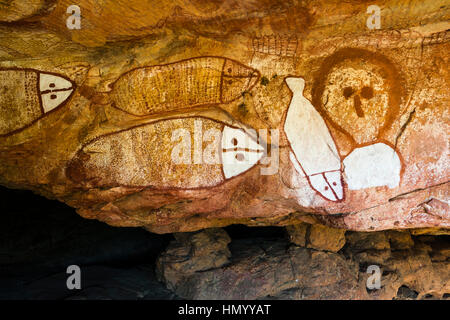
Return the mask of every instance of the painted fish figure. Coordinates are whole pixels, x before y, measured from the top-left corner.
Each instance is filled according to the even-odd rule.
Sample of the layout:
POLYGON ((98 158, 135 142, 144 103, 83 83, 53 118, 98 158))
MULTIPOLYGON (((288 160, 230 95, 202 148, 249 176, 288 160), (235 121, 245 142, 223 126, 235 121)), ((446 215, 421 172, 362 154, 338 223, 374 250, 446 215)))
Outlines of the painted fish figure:
POLYGON ((69 164, 66 170, 67 177, 77 183, 93 187, 108 187, 119 186, 142 187, 153 187, 157 189, 196 189, 216 186, 247 171, 256 165, 264 153, 264 149, 246 133, 242 129, 229 126, 216 120, 200 117, 185 117, 160 120, 99 137, 84 145, 69 164))
POLYGON ((60 75, 38 71, 33 69, 0 69, 0 136, 5 136, 21 130, 29 126, 50 112, 65 104, 71 96, 74 90, 74 85, 72 81, 60 75))
POLYGON ((340 158, 334 141, 325 122, 317 111, 310 102, 303 95, 305 83, 304 79, 299 77, 287 77, 285 80, 293 95, 285 117, 284 130, 288 139, 293 154, 291 158, 297 171, 302 170, 306 176, 309 182, 311 187, 326 199, 333 201, 341 201, 344 197, 344 193, 342 181, 341 164, 340 158))
POLYGON ((141 116, 197 106, 208 105, 214 105, 231 102, 241 97, 243 93, 252 89, 257 82, 260 76, 258 71, 231 59, 211 56, 205 57, 192 58, 168 64, 137 68, 129 71, 120 76, 112 85, 111 99, 113 106, 134 115, 141 116))

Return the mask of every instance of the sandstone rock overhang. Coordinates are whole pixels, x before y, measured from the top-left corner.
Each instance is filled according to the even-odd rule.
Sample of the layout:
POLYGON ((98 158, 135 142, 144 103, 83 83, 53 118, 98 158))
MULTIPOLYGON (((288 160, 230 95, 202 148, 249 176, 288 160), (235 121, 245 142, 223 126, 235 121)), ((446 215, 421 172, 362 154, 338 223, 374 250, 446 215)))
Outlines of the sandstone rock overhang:
POLYGON ((380 25, 373 28, 365 1, 334 3, 318 0, 300 4, 288 1, 194 2, 153 1, 151 9, 141 1, 129 1, 126 7, 109 0, 100 8, 90 1, 77 1, 81 11, 80 29, 69 27, 68 20, 79 18, 68 13, 66 2, 55 0, 43 6, 37 0, 25 10, 13 2, 0 11, 0 77, 4 80, 0 85, 0 184, 12 188, 28 189, 74 206, 82 217, 97 219, 116 226, 140 226, 157 233, 189 231, 238 223, 250 225, 290 225, 303 221, 351 230, 418 229, 446 234, 450 228, 449 189, 448 99, 449 5, 444 1, 411 1, 409 11, 393 0, 387 1, 380 8, 380 25))

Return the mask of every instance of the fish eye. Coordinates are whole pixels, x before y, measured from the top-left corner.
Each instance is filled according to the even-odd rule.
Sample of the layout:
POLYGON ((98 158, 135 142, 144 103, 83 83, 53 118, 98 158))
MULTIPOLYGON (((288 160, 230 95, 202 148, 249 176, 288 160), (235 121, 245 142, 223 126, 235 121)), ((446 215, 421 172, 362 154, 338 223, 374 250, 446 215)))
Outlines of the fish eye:
POLYGON ((231 73, 232 71, 231 67, 230 69, 229 67, 227 70, 228 73, 231 73))
POLYGON ((237 145, 238 143, 237 139, 235 138, 234 137, 231 141, 231 142, 233 145, 237 145))
POLYGON ((328 186, 325 186, 324 189, 326 191, 329 189, 328 186))
POLYGON ((50 97, 52 100, 57 98, 57 95, 56 94, 52 94, 50 97))
POLYGON ((335 186, 338 184, 335 182, 332 183, 334 187, 335 186))
POLYGON ((245 158, 243 154, 239 153, 237 154, 236 154, 235 158, 239 161, 243 161, 245 158))
POLYGON ((49 86, 50 88, 54 88, 55 87, 55 83, 50 83, 49 86))

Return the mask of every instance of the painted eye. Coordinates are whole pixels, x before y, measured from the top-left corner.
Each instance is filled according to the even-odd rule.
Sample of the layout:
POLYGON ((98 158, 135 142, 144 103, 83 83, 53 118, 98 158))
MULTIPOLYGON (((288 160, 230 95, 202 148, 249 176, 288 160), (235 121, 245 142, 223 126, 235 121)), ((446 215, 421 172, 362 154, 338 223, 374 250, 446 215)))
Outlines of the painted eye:
POLYGON ((354 92, 354 90, 350 87, 345 87, 343 90, 343 94, 346 99, 348 99, 354 92))
POLYGON ((391 130, 393 121, 397 121, 400 110, 400 104, 405 94, 404 84, 400 81, 402 77, 397 65, 386 56, 363 49, 347 48, 337 51, 324 59, 319 72, 322 76, 314 82, 312 92, 312 104, 327 117, 327 123, 347 137, 351 142, 353 149, 359 145, 373 143, 383 138, 387 130, 391 130))
POLYGON ((341 172, 339 171, 332 171, 330 172, 325 172, 324 175, 326 179, 333 191, 336 196, 339 200, 343 199, 344 195, 344 191, 341 180, 341 172))
POLYGON ((71 95, 73 91, 73 84, 69 81, 63 77, 51 74, 41 73, 39 76, 39 85, 41 97, 42 105, 44 112, 48 112, 56 108, 65 102, 71 95))
POLYGON ((361 89, 361 96, 366 99, 370 99, 374 96, 373 89, 370 87, 366 86, 361 89))
POLYGON ((222 160, 223 172, 225 179, 229 179, 233 177, 237 176, 247 171, 256 165, 261 158, 263 154, 262 152, 250 151, 241 151, 239 152, 227 150, 222 150, 222 160))
POLYGON ((317 191, 325 198, 332 201, 336 201, 338 200, 334 194, 330 189, 326 180, 322 174, 318 174, 314 175, 311 175, 309 178, 310 183, 312 188, 317 191))
POLYGON ((242 129, 238 128, 233 128, 226 125, 223 130, 222 141, 222 149, 233 149, 238 148, 264 152, 264 148, 260 145, 242 129))
POLYGON ((39 86, 41 93, 43 93, 49 90, 53 90, 57 89, 60 90, 67 89, 65 90, 72 89, 73 86, 72 83, 68 80, 60 76, 55 75, 46 73, 41 73, 39 77, 39 86))
POLYGON ((222 143, 222 151, 223 171, 226 179, 236 176, 252 168, 262 157, 264 149, 246 133, 244 130, 225 126, 223 130, 222 143))
POLYGON ((59 91, 55 93, 50 92, 42 94, 41 95, 42 106, 44 110, 44 112, 48 112, 56 108, 62 104, 67 101, 67 100, 71 95, 74 89, 71 89, 67 90, 59 91))

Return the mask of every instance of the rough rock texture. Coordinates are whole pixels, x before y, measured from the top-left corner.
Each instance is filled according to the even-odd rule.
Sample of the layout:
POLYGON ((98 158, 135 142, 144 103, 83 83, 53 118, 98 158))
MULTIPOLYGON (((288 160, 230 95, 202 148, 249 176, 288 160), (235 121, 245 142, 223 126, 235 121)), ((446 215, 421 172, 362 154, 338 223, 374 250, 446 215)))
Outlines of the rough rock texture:
POLYGON ((176 289, 184 280, 186 273, 192 274, 209 270, 219 268, 228 263, 231 255, 227 245, 231 240, 225 231, 221 229, 207 229, 202 232, 192 234, 186 233, 176 235, 176 241, 172 242, 167 249, 167 254, 158 259, 157 266, 162 277, 172 279, 175 281, 169 285, 169 289, 176 291, 176 289))
POLYGON ((344 246, 346 241, 345 234, 346 230, 342 229, 331 228, 321 225, 311 225, 304 223, 295 225, 286 227, 286 228, 290 241, 296 245, 321 250, 335 252, 339 251, 344 246))
MULTIPOLYGON (((450 240, 447 236, 413 235, 405 231, 395 231, 363 233, 346 231, 346 246, 336 253, 306 247, 306 241, 299 247, 288 242, 288 235, 299 235, 278 227, 261 227, 231 226, 224 229, 214 228, 198 232, 157 235, 138 228, 115 228, 99 222, 83 219, 71 208, 57 201, 50 201, 26 191, 12 190, 0 187, 0 208, 3 218, 0 228, 0 299, 178 299, 183 297, 220 298, 334 299, 357 298, 380 299, 432 299, 449 298, 450 240), (377 290, 366 290, 367 269, 371 265, 377 265, 382 269, 381 288, 377 290), (73 263, 81 267, 81 290, 68 290, 65 284, 68 278, 67 267, 73 263)), ((313 225, 305 225, 305 233, 313 225)))
POLYGON ((301 224, 290 225, 286 227, 286 230, 290 241, 295 244, 299 246, 305 247, 307 242, 307 233, 309 229, 310 225, 309 225, 305 223, 299 223, 301 224))
POLYGON ((302 221, 346 230, 373 231, 393 229, 419 229, 423 232, 450 233, 449 192, 449 71, 448 67, 450 6, 446 0, 409 1, 391 0, 380 2, 380 29, 368 29, 367 1, 228 0, 224 1, 100 1, 80 0, 76 3, 81 9, 80 30, 66 27, 76 16, 67 12, 72 0, 26 1, 14 0, 0 6, 0 100, 0 184, 12 188, 28 189, 76 208, 81 217, 103 221, 113 226, 140 226, 157 233, 184 232, 239 223, 253 226, 297 224, 302 221))
POLYGON ((39 18, 43 15, 48 14, 54 7, 56 1, 52 0, 30 0, 26 1, 18 0, 11 0, 7 1, 3 1, 0 5, 0 22, 27 21, 32 21, 35 16, 39 18))
POLYGON ((414 246, 414 242, 411 237, 410 233, 406 232, 391 231, 387 232, 389 240, 391 249, 400 250, 412 248, 414 246))
POLYGON ((312 225, 309 230, 308 239, 308 247, 315 249, 335 252, 339 251, 345 244, 345 230, 325 227, 320 225, 312 225))
MULTIPOLYGON (((449 241, 433 238, 416 238, 410 247, 403 246, 402 249, 390 247, 388 238, 384 232, 367 233, 349 232, 347 236, 348 243, 340 254, 291 245, 280 239, 242 239, 230 243, 231 259, 228 265, 204 271, 203 262, 197 267, 203 271, 193 271, 196 257, 189 255, 183 255, 183 264, 179 263, 180 243, 174 241, 160 257, 158 264, 158 277, 180 297, 191 299, 378 299, 415 299, 448 297, 450 290, 450 272, 449 241), (369 265, 378 265, 381 270, 381 287, 377 289, 365 288, 370 275, 367 271, 369 265), (166 272, 174 267, 178 272, 166 272), (368 249, 366 245, 377 245, 368 249)), ((208 246, 208 240, 203 245, 208 246)))
POLYGON ((390 249, 390 245, 388 236, 384 233, 378 232, 370 233, 372 232, 366 232, 362 233, 351 233, 347 235, 347 240, 350 246, 356 249, 361 251, 373 249, 378 250, 390 249))

